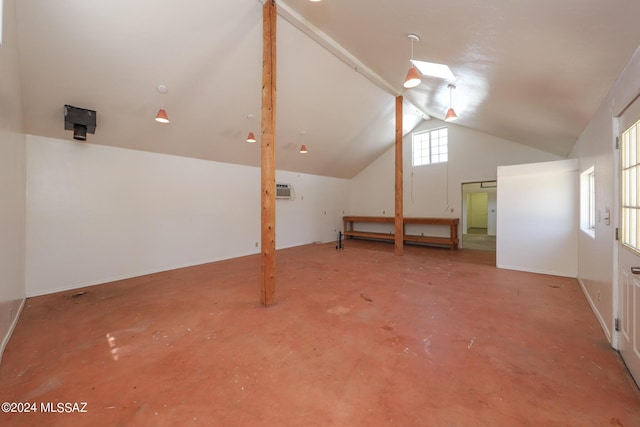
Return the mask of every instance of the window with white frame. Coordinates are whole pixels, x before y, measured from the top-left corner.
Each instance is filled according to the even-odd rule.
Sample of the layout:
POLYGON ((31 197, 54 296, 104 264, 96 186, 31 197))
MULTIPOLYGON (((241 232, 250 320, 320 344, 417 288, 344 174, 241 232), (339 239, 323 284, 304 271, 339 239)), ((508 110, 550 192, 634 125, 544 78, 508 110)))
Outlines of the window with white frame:
POLYGON ((588 205, 589 213, 589 219, 588 226, 590 230, 595 230, 595 221, 596 223, 595 214, 595 172, 593 168, 588 176, 589 180, 589 185, 588 183, 589 191, 589 207, 588 205))
POLYGON ((448 161, 448 129, 445 127, 427 131, 414 133, 412 136, 412 165, 416 166, 446 162, 448 161))
POLYGON ((623 132, 622 136, 621 153, 621 203, 622 207, 621 218, 621 240, 623 245, 637 252, 640 252, 640 186, 638 182, 640 179, 640 121, 638 121, 623 132))
POLYGON ((595 167, 591 167, 580 174, 580 224, 581 228, 584 232, 592 237, 595 237, 596 214, 595 205, 595 167))

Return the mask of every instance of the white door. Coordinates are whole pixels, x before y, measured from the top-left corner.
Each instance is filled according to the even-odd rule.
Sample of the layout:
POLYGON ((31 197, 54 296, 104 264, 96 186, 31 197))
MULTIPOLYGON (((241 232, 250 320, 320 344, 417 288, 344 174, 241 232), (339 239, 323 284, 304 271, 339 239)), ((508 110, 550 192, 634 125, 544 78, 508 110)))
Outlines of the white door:
POLYGON ((620 133, 620 213, 618 259, 618 344, 621 355, 636 381, 640 384, 640 120, 640 101, 637 101, 623 113, 618 122, 620 133))

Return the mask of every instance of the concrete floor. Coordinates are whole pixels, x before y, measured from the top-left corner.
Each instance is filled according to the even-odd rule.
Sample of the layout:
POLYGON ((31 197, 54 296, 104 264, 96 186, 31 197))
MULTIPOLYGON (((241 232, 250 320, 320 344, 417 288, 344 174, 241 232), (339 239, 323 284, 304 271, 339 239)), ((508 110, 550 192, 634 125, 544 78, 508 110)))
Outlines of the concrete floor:
POLYGON ((407 247, 404 257, 393 256, 393 244, 347 240, 345 250, 337 251, 332 244, 307 246, 278 251, 277 306, 266 309, 259 306, 259 255, 161 273, 28 300, 0 365, 0 400, 37 403, 38 413, 0 414, 1 425, 24 426, 297 426, 640 426, 640 394, 616 353, 610 347, 575 279, 495 269, 495 252, 407 247), (41 405, 49 403, 87 403, 86 413, 41 413, 41 405))
POLYGON ((491 251, 496 252, 496 236, 494 235, 490 236, 486 234, 462 234, 462 247, 465 249, 470 249, 491 251))

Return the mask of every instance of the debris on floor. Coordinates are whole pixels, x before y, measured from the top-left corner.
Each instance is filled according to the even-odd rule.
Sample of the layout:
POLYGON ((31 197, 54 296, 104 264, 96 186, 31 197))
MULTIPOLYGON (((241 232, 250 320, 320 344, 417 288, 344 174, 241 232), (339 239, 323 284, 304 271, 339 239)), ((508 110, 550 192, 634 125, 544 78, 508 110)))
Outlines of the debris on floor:
POLYGON ((362 297, 365 301, 369 302, 373 302, 373 299, 372 299, 364 294, 362 293, 361 292, 360 297, 362 297))

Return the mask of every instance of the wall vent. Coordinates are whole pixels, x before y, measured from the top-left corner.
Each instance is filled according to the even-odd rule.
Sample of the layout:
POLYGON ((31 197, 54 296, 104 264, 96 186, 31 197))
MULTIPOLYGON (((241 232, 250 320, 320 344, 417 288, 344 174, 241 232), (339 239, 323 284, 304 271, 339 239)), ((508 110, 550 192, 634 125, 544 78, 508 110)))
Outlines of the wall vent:
POLYGON ((276 199, 292 199, 293 197, 293 188, 290 184, 280 183, 276 183, 276 199))

